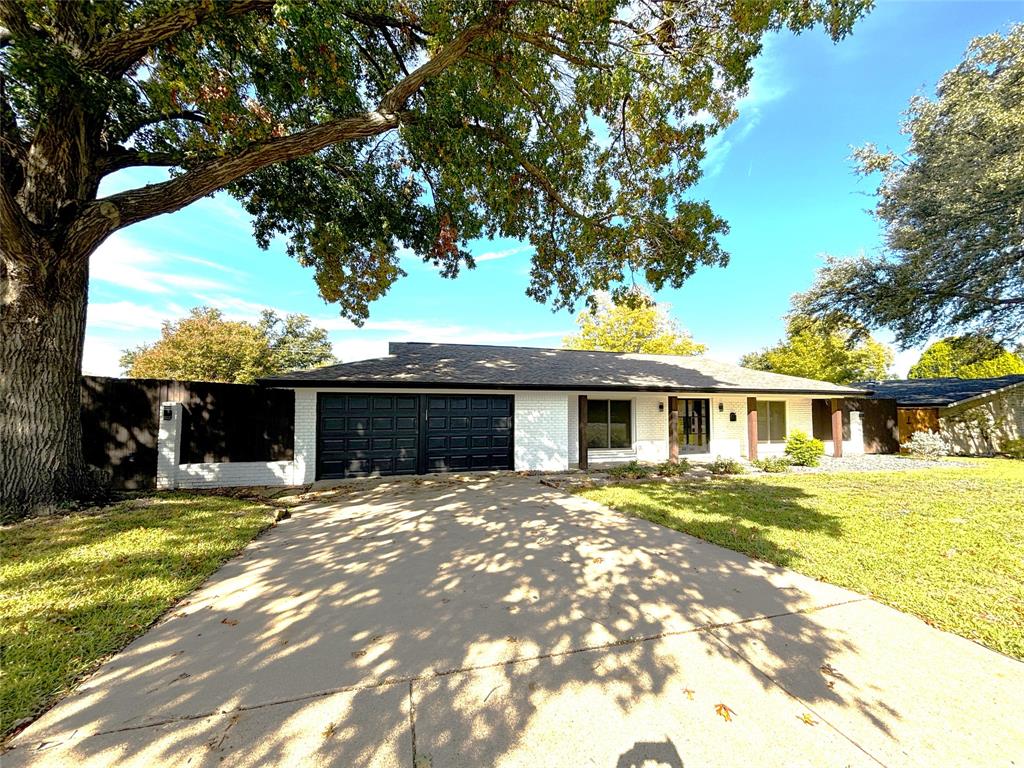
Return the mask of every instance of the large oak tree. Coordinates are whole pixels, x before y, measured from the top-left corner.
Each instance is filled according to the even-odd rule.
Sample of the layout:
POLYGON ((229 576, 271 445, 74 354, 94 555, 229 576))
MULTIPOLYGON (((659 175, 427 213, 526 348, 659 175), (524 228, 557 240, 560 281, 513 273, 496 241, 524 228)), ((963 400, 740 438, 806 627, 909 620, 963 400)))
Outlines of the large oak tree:
POLYGON ((684 196, 699 176, 705 140, 732 119, 766 30, 824 25, 834 39, 846 34, 869 0, 333 0, 315 3, 263 0, 105 0, 101 2, 0 0, 0 236, 3 315, 0 319, 0 487, 4 504, 44 502, 76 494, 84 483, 77 392, 86 309, 89 256, 113 232, 154 216, 172 212, 225 188, 251 212, 258 242, 285 234, 292 255, 313 270, 321 294, 357 321, 401 273, 396 249, 408 247, 452 276, 471 263, 467 240, 490 235, 526 239, 536 247, 529 295, 560 307, 621 279, 628 270, 643 275, 652 286, 678 285, 700 265, 726 263, 717 238, 726 228, 707 203, 684 196), (106 176, 138 165, 171 169, 167 180, 99 198, 99 184, 106 176))

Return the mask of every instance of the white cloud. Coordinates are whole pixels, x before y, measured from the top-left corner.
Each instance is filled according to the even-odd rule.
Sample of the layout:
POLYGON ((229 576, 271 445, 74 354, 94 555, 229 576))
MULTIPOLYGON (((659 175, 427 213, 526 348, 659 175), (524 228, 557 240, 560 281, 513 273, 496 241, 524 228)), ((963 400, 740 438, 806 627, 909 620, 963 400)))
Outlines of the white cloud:
POLYGON ((167 270, 177 258, 175 254, 157 252, 141 246, 115 233, 102 244, 90 259, 90 275, 92 279, 149 293, 165 294, 177 290, 226 290, 231 287, 220 281, 192 274, 182 274, 167 270))
POLYGON ((762 51, 753 63, 754 73, 745 95, 738 99, 736 105, 739 115, 736 122, 706 142, 706 156, 703 162, 705 176, 712 177, 721 172, 732 149, 747 137, 761 121, 764 109, 767 105, 784 97, 790 89, 783 74, 777 50, 779 34, 769 34, 764 39, 762 51))
POLYGON ((104 376, 119 376, 121 372, 119 359, 123 351, 123 347, 109 340, 92 336, 86 336, 83 355, 83 373, 87 375, 104 376))
POLYGON ((95 302, 89 304, 87 312, 87 322, 90 328, 95 327, 126 331, 139 330, 156 330, 160 328, 163 321, 176 319, 186 314, 187 310, 176 304, 171 303, 160 309, 135 303, 130 301, 107 302, 109 303, 95 302))
POLYGON ((531 245, 521 245, 505 249, 485 252, 478 255, 474 254, 475 261, 480 262, 485 261, 498 260, 528 252, 532 253, 535 248, 531 245))

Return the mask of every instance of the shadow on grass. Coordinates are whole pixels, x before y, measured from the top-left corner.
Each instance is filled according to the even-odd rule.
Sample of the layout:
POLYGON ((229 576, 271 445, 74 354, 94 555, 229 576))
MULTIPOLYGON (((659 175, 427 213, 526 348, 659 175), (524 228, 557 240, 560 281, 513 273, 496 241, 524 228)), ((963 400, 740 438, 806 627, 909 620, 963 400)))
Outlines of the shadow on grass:
POLYGON ((745 479, 724 478, 697 483, 659 483, 613 486, 607 486, 589 495, 623 512, 784 567, 792 563, 797 553, 773 541, 767 533, 772 529, 788 529, 839 537, 844 533, 839 516, 823 513, 806 501, 812 496, 799 487, 767 484, 745 479))

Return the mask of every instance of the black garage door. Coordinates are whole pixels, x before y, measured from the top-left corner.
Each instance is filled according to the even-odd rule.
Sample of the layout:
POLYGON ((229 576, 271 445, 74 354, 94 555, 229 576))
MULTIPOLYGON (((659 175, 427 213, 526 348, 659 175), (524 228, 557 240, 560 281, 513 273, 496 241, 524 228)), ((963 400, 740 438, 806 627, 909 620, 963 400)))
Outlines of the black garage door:
POLYGON ((457 470, 491 470, 512 468, 512 396, 462 395, 425 395, 426 405, 426 472, 437 472, 457 470))
POLYGON ((334 394, 322 393, 318 396, 317 478, 328 479, 376 475, 418 474, 456 470, 512 469, 512 396, 475 395, 334 394))

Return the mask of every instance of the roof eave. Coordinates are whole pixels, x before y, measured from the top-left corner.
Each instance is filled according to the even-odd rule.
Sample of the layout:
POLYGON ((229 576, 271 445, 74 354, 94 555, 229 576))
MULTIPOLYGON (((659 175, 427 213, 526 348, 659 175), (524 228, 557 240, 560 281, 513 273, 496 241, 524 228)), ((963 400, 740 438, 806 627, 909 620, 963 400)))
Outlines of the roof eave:
POLYGON ((261 385, 291 388, 379 388, 468 389, 550 391, 605 391, 682 392, 726 394, 754 394, 799 395, 825 397, 866 397, 870 395, 870 390, 852 389, 823 390, 806 388, 724 387, 690 387, 674 385, 565 384, 483 383, 440 381, 404 381, 264 378, 257 381, 261 385))

